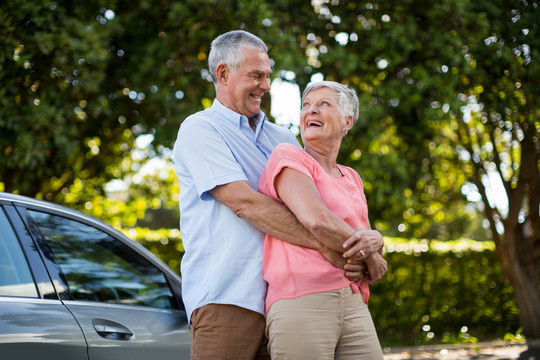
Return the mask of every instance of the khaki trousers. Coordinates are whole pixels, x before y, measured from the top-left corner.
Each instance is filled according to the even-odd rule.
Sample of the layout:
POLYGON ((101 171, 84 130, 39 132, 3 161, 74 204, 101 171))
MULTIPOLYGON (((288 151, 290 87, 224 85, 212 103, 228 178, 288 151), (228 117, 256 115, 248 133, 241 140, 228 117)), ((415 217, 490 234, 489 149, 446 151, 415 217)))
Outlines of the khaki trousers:
POLYGON ((285 299, 275 302, 271 307, 267 315, 267 325, 266 330, 269 340, 269 350, 272 360, 306 359, 313 360, 317 359, 324 360, 338 359, 371 360, 383 359, 382 351, 371 316, 360 292, 354 294, 349 286, 342 289, 326 292, 309 294, 295 299, 285 299))
POLYGON ((270 360, 267 348, 267 338, 265 334, 265 319, 262 314, 233 305, 209 304, 196 309, 193 313, 191 319, 192 342, 190 360, 216 360, 220 359, 243 360, 270 360))

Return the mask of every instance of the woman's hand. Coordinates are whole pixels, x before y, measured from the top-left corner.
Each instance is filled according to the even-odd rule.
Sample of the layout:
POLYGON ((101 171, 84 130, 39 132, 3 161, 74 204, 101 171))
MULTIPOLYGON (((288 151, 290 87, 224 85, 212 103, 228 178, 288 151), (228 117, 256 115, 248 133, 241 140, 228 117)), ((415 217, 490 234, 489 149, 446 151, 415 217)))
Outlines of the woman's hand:
POLYGON ((377 230, 363 229, 358 229, 343 243, 343 247, 347 251, 342 255, 346 258, 352 258, 356 260, 364 260, 373 254, 378 253, 382 254, 382 249, 384 245, 384 241, 382 235, 377 230))

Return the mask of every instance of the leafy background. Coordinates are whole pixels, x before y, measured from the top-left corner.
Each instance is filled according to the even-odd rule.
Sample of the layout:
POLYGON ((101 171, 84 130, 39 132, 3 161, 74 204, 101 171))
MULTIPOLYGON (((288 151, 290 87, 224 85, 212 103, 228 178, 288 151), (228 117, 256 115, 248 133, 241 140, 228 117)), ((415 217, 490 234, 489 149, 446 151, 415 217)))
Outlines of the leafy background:
MULTIPOLYGON (((342 144, 339 161, 356 169, 363 178, 373 226, 388 237, 448 241, 463 238, 493 242, 494 249, 477 256, 494 257, 487 267, 499 266, 515 297, 519 321, 528 337, 540 337, 540 173, 539 103, 540 81, 538 20, 540 13, 539 1, 467 0, 332 1, 163 0, 159 2, 114 0, 61 1, 43 0, 4 0, 0 5, 0 189, 60 203, 95 215, 143 242, 156 239, 151 247, 177 269, 182 249, 178 207, 178 185, 173 169, 170 151, 180 124, 186 116, 211 104, 215 91, 208 80, 207 57, 210 41, 222 32, 241 28, 260 36, 269 45, 275 78, 303 88, 316 76, 349 84, 358 92, 361 103, 360 121, 342 144), (496 203, 488 185, 493 177, 503 183, 496 203), (160 164, 157 172, 148 171, 148 164, 160 164), (120 185, 121 191, 111 191, 111 184, 120 185)), ((393 274, 404 273, 410 282, 416 275, 389 252, 393 274)), ((470 267, 476 276, 460 275, 461 282, 483 278, 480 267, 470 267)), ((278 106, 267 95, 264 105, 265 113, 278 106)), ((439 257, 421 256, 431 270, 439 257)), ((472 301, 465 306, 478 310, 480 304, 472 301)), ((427 294, 416 292, 417 305, 427 294)), ((451 268, 459 269, 464 260, 455 261, 451 268)), ((516 320, 507 319, 507 327, 513 327, 516 320)))

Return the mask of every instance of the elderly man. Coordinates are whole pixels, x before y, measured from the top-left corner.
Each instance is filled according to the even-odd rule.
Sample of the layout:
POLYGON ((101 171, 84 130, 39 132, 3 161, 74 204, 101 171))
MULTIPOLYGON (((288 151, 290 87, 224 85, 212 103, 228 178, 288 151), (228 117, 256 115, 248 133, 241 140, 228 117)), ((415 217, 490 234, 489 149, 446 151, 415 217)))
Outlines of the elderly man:
MULTIPOLYGON (((274 147, 280 143, 298 144, 295 136, 288 130, 269 122, 260 108, 262 96, 271 89, 269 78, 272 72, 266 46, 258 37, 244 31, 232 31, 219 36, 212 42, 209 57, 209 69, 216 88, 216 99, 211 107, 190 116, 181 125, 174 148, 177 175, 180 181, 180 196, 181 228, 185 254, 182 260, 183 298, 193 336, 191 359, 269 359, 265 334, 264 301, 267 287, 262 275, 262 249, 265 233, 298 245, 318 250, 335 265, 344 268, 348 277, 357 279, 365 269, 359 260, 345 265, 344 256, 327 248, 305 229, 291 212, 274 200, 257 192, 259 177, 274 147)), ((367 255, 379 250, 382 245, 382 236, 358 230, 347 242, 351 253, 360 249, 367 255)))

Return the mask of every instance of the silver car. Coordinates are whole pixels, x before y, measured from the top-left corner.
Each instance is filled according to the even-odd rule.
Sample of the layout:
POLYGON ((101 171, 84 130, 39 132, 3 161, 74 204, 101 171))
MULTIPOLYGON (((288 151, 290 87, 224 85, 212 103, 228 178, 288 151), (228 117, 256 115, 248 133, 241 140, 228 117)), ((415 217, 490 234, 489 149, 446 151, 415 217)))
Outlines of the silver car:
POLYGON ((93 360, 120 359, 136 360, 141 359, 188 359, 191 340, 181 296, 181 278, 149 251, 110 226, 88 215, 57 205, 21 196, 0 192, 0 358, 4 360, 45 359, 93 360))

